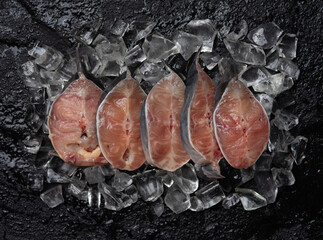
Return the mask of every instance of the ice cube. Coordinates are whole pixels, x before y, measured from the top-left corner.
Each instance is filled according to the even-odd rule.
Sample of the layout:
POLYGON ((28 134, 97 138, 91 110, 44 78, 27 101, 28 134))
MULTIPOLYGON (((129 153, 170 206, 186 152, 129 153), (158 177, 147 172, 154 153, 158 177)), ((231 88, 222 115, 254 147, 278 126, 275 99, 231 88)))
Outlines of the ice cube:
POLYGON ((278 67, 280 63, 280 59, 279 55, 277 51, 270 51, 266 56, 266 65, 265 67, 272 70, 277 71, 278 69, 278 67))
MULTIPOLYGON (((167 65, 181 77, 184 74, 186 74, 187 67, 187 63, 184 58, 183 58, 181 54, 178 54, 171 56, 167 62, 167 65)), ((184 80, 184 77, 183 78, 184 80)))
POLYGON ((116 20, 110 30, 110 34, 111 33, 117 36, 122 37, 123 37, 123 36, 127 30, 129 26, 129 24, 120 19, 118 20, 116 20))
POLYGON ((45 92, 44 88, 30 88, 28 89, 29 93, 29 100, 31 104, 44 104, 45 102, 45 92))
POLYGON ((133 32, 135 35, 135 42, 136 42, 144 38, 149 35, 157 23, 156 22, 146 21, 132 21, 128 29, 128 31, 133 32))
POLYGON ((176 44, 160 35, 154 34, 153 35, 146 37, 146 38, 142 46, 144 52, 147 57, 147 59, 153 62, 159 62, 166 59, 170 56, 175 54, 178 53, 177 45, 176 44))
POLYGON ((285 76, 282 86, 281 92, 285 91, 290 89, 294 84, 293 78, 288 76, 285 76))
POLYGON ((305 152, 308 140, 306 137, 302 136, 298 136, 292 141, 291 145, 291 149, 292 155, 294 159, 296 164, 299 165, 302 163, 306 156, 305 157, 305 152))
POLYGON ((270 138, 268 144, 268 150, 271 152, 277 151, 280 152, 288 152, 288 146, 290 143, 289 141, 290 137, 288 133, 288 132, 279 129, 275 126, 271 124, 270 134, 270 138))
POLYGON ((234 41, 241 40, 247 35, 248 31, 248 26, 246 21, 245 20, 241 20, 238 25, 235 26, 233 31, 229 33, 226 37, 229 39, 234 40, 234 41))
POLYGON ((162 194, 164 190, 162 182, 159 178, 155 177, 152 173, 148 172, 149 173, 144 173, 137 177, 136 178, 136 186, 140 195, 144 201, 151 201, 153 202, 157 200, 162 194))
POLYGON ((267 23, 265 23, 260 25, 254 29, 251 30, 247 36, 250 41, 264 48, 265 49, 269 49, 273 47, 277 42, 279 38, 282 34, 283 32, 275 23, 271 22, 267 23))
POLYGON ((61 94, 63 89, 63 85, 50 85, 46 86, 47 95, 48 95, 50 101, 55 101, 57 97, 61 94))
POLYGON ((34 88, 41 88, 42 86, 41 80, 40 78, 39 71, 38 67, 34 61, 28 61, 21 65, 24 77, 23 76, 23 81, 26 86, 34 88))
POLYGON ((237 76, 241 73, 245 71, 247 69, 247 65, 242 63, 239 63, 237 62, 232 59, 227 58, 223 58, 218 62, 218 66, 220 74, 226 79, 232 79, 232 78, 237 76))
POLYGON ((225 196, 221 187, 218 182, 219 181, 214 181, 195 192, 195 194, 203 203, 204 209, 210 208, 211 207, 219 203, 225 196))
POLYGON ((125 189, 124 192, 125 194, 129 196, 129 197, 133 203, 137 202, 138 198, 138 192, 137 188, 133 185, 131 185, 125 189))
POLYGON ((46 164, 54 158, 54 156, 50 155, 49 152, 45 151, 46 152, 42 151, 38 151, 34 164, 36 168, 43 168, 45 164, 46 167, 46 164))
POLYGON ((234 206, 238 203, 239 203, 240 199, 239 194, 235 193, 233 193, 229 195, 223 199, 222 204, 222 205, 225 209, 229 209, 234 206))
POLYGON ((217 31, 213 22, 209 19, 205 19, 201 20, 192 20, 188 23, 186 27, 188 32, 192 34, 197 36, 203 40, 203 45, 201 51, 204 52, 211 52, 213 48, 214 40, 217 33, 217 31))
MULTIPOLYGON (((68 185, 67 191, 73 196, 81 200, 86 201, 88 200, 88 191, 83 189, 85 188, 85 186, 83 187, 82 185, 76 184, 73 182, 68 185)), ((85 183, 86 185, 86 182, 85 183)))
POLYGON ((147 58, 142 49, 139 45, 136 45, 130 50, 126 53, 125 60, 125 64, 128 66, 132 66, 141 63, 147 59, 145 58, 147 58))
POLYGON ((177 44, 179 53, 181 54, 186 61, 193 55, 193 53, 198 51, 201 46, 202 46, 203 42, 201 38, 195 35, 187 33, 182 31, 177 31, 179 32, 176 32, 172 39, 173 39, 173 43, 174 42, 177 44))
POLYGON ((255 166, 255 170, 258 171, 270 171, 271 167, 272 159, 273 158, 271 154, 267 153, 263 153, 256 162, 254 166, 255 166))
POLYGON ((105 164, 107 165, 99 166, 99 167, 103 175, 103 176, 108 177, 113 176, 115 173, 116 169, 110 164, 105 164))
POLYGON ((41 200, 47 204, 49 208, 54 208, 59 205, 63 203, 64 201, 64 199, 62 193, 62 186, 60 185, 58 185, 44 192, 40 195, 41 200))
POLYGON ((153 203, 152 208, 154 213, 155 213, 157 217, 159 217, 163 214, 164 210, 164 204, 162 198, 160 198, 155 202, 153 203))
POLYGON ((195 172, 195 170, 192 164, 189 163, 185 164, 185 165, 173 172, 169 172, 169 174, 180 189, 185 193, 189 194, 195 192, 198 188, 199 182, 195 172))
POLYGON ((95 206, 97 206, 99 209, 101 206, 101 194, 99 190, 95 188, 90 187, 87 192, 86 190, 87 194, 88 194, 87 199, 88 204, 90 207, 95 206))
POLYGON ((123 172, 121 172, 117 170, 113 178, 111 186, 117 190, 119 192, 124 190, 124 189, 132 184, 133 180, 130 175, 127 174, 123 172))
POLYGON ((247 70, 243 72, 239 78, 239 80, 240 80, 246 83, 247 87, 249 87, 255 85, 261 81, 262 81, 268 78, 268 77, 272 75, 263 67, 250 66, 247 70))
POLYGON ((83 173, 84 171, 86 181, 90 184, 100 183, 104 181, 105 179, 105 178, 101 170, 100 166, 94 166, 92 167, 88 167, 83 170, 83 173))
POLYGON ((290 170, 292 169, 294 160, 292 156, 289 152, 274 152, 273 158, 272 162, 274 166, 281 168, 284 168, 290 170))
POLYGON ((208 70, 212 70, 218 63, 221 59, 221 57, 217 52, 213 51, 212 52, 202 53, 200 56, 200 58, 203 62, 208 70))
POLYGON ((271 169, 274 180, 277 186, 277 187, 286 186, 290 186, 294 184, 295 183, 295 179, 291 171, 286 169, 274 168, 271 169))
POLYGON ((181 191, 181 189, 175 186, 171 186, 173 187, 169 188, 164 199, 166 206, 170 208, 171 210, 177 214, 178 214, 185 211, 190 208, 191 204, 189 195, 181 191))
POLYGON ((35 63, 40 66, 46 69, 47 70, 53 71, 57 69, 63 62, 64 61, 64 57, 62 53, 55 49, 51 47, 44 45, 41 47, 38 46, 38 43, 34 48, 28 51, 29 55, 35 58, 35 63))
POLYGON ((42 139, 43 138, 39 135, 34 135, 36 136, 28 136, 23 140, 22 141, 24 145, 25 150, 30 153, 35 154, 39 151, 41 145, 42 139))
POLYGON ((288 34, 284 34, 282 38, 279 40, 277 48, 278 53, 280 57, 292 59, 296 57, 297 44, 298 40, 295 34, 290 34, 286 33, 288 34))
POLYGON ((246 169, 240 169, 240 173, 241 181, 239 184, 240 185, 249 181, 254 178, 255 172, 253 168, 254 167, 250 167, 246 169))
POLYGON ((75 173, 77 170, 77 166, 70 164, 64 162, 58 169, 57 171, 60 173, 64 174, 70 177, 75 174, 75 173))
POLYGON ((93 41, 96 36, 101 25, 101 22, 91 22, 93 23, 88 23, 84 25, 76 31, 74 37, 81 42, 87 45, 90 45, 93 41))
POLYGON ((122 209, 124 206, 124 204, 122 198, 122 193, 118 192, 110 186, 103 182, 101 182, 98 184, 98 188, 100 192, 103 196, 105 200, 105 208, 109 209, 110 210, 118 211, 122 209))
POLYGON ((42 191, 43 189, 43 174, 39 173, 30 173, 29 175, 28 173, 28 178, 27 180, 28 184, 28 188, 33 191, 42 191))
POLYGON ((283 73, 279 73, 270 76, 266 78, 261 80, 254 85, 252 86, 255 92, 263 92, 269 95, 275 96, 282 92, 285 79, 285 75, 283 73))
POLYGON ((262 66, 266 64, 265 54, 262 48, 259 47, 252 44, 247 43, 239 41, 234 41, 230 39, 224 39, 224 43, 227 49, 231 55, 233 59, 237 61, 238 62, 240 62, 253 65, 262 65, 262 66))
POLYGON ((273 124, 277 127, 282 130, 288 131, 294 127, 299 123, 298 117, 290 113, 284 109, 280 110, 277 110, 275 113, 275 117, 273 120, 273 124))
POLYGON ((201 169, 202 171, 204 176, 208 178, 206 179, 213 179, 211 180, 218 179, 224 178, 223 177, 219 171, 219 169, 215 169, 213 165, 214 164, 210 164, 202 166, 201 165, 201 169))
POLYGON ((53 169, 48 169, 47 172, 47 182, 50 183, 69 183, 70 181, 70 180, 67 175, 55 172, 53 169))
POLYGON ((219 30, 217 34, 217 36, 220 41, 230 33, 230 30, 232 25, 232 21, 228 22, 226 22, 222 24, 222 26, 219 30))
POLYGON ((148 82, 153 86, 167 74, 167 72, 164 68, 164 63, 156 63, 150 62, 146 60, 139 68, 140 71, 144 80, 148 82))
POLYGON ((256 94, 255 96, 256 98, 261 104, 266 112, 267 116, 270 116, 271 115, 273 106, 274 98, 273 98, 270 96, 266 94, 256 94))
POLYGON ((278 190, 271 172, 269 171, 265 172, 265 171, 261 172, 257 172, 254 179, 256 184, 257 189, 259 194, 265 198, 266 198, 267 204, 274 203, 276 199, 278 191, 278 190))
POLYGON ((278 66, 278 70, 282 72, 295 79, 298 79, 300 72, 299 68, 298 68, 297 64, 296 64, 289 59, 285 58, 280 58, 279 61, 278 66))
POLYGON ((34 105, 30 105, 27 110, 25 117, 25 122, 30 128, 33 132, 36 132, 41 128, 44 121, 44 117, 43 117, 36 113, 35 107, 34 105))
POLYGON ((155 176, 161 179, 161 180, 166 187, 171 187, 174 182, 174 181, 170 175, 169 176, 168 171, 164 170, 157 170, 155 176))
MULTIPOLYGON (((86 71, 96 76, 99 69, 102 65, 102 63, 99 57, 97 51, 96 53, 95 49, 89 46, 81 46, 79 49, 79 53, 80 57, 83 61, 84 66, 86 71)), ((105 40, 106 38, 102 35, 98 35, 98 36, 96 39, 100 36, 102 36, 105 40)))
POLYGON ((244 209, 248 211, 257 209, 261 207, 263 207, 267 205, 267 202, 265 198, 258 193, 253 190, 249 189, 241 188, 236 188, 235 191, 239 194, 240 200, 242 204, 244 209))
POLYGON ((196 211, 195 212, 204 210, 204 206, 202 201, 197 197, 196 196, 192 196, 190 199, 191 205, 189 209, 192 211, 196 211))

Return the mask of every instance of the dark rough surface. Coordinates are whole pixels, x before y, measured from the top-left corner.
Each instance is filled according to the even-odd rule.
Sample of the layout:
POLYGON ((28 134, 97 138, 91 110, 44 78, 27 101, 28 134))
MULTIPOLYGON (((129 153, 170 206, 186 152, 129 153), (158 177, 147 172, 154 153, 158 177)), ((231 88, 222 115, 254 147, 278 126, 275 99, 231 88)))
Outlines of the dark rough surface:
POLYGON ((322 58, 323 40, 322 36, 323 16, 323 0, 301 1, 284 1, 280 0, 266 1, 195 1, 183 0, 179 1, 129 0, 89 1, 83 0, 73 4, 68 1, 15 0, 0 2, 0 192, 0 239, 153 239, 322 239, 323 201, 322 160, 323 134, 322 113, 323 77, 322 58), (157 30, 168 36, 176 29, 183 29, 185 24, 192 19, 209 18, 220 24, 231 20, 235 23, 242 19, 246 20, 251 28, 263 22, 273 21, 287 32, 296 33, 299 39, 297 63, 302 71, 300 77, 291 90, 296 102, 289 110, 299 116, 301 122, 293 131, 293 135, 305 135, 309 140, 306 162, 292 169, 297 181, 294 186, 280 189, 276 203, 252 212, 243 211, 241 206, 226 210, 219 206, 197 213, 188 211, 176 216, 169 209, 159 218, 153 215, 149 205, 140 201, 132 207, 116 212, 91 208, 71 198, 67 198, 64 204, 54 209, 49 209, 40 199, 38 193, 33 193, 26 188, 27 173, 33 170, 32 166, 33 156, 24 153, 21 140, 30 133, 23 119, 27 108, 28 92, 22 82, 19 72, 19 66, 28 59, 27 51, 38 40, 45 44, 54 46, 62 51, 74 45, 72 35, 77 28, 85 22, 98 19, 103 21, 102 32, 106 32, 117 17, 129 22, 135 19, 153 20, 158 22, 157 30))

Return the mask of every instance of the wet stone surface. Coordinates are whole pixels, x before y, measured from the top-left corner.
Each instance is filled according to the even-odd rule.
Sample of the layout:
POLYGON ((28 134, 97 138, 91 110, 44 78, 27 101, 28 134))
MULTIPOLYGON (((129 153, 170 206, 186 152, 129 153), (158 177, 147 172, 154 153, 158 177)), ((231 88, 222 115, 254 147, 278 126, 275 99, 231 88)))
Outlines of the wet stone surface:
MULTIPOLYGON (((314 1, 304 2, 260 1, 219 1, 215 2, 203 1, 141 1, 131 2, 131 9, 128 2, 81 1, 76 3, 57 1, 40 1, 15 0, 0 2, 0 56, 6 60, 0 62, 0 160, 0 236, 4 239, 40 239, 45 236, 52 239, 76 238, 147 239, 168 239, 176 237, 177 239, 220 238, 251 239, 318 239, 321 233, 320 223, 323 213, 321 208, 322 168, 321 147, 323 142, 320 115, 322 116, 322 84, 320 27, 322 23, 320 2, 314 1), (180 215, 174 215, 169 208, 158 218, 152 214, 149 205, 142 200, 116 213, 103 208, 105 198, 101 196, 101 208, 92 207, 72 196, 64 196, 64 203, 51 210, 39 197, 39 192, 31 189, 39 189, 37 177, 31 178, 29 174, 35 171, 33 164, 35 156, 24 151, 23 140, 43 124, 33 117, 27 126, 24 120, 27 114, 29 95, 28 89, 24 85, 19 66, 29 60, 27 52, 38 41, 63 53, 75 43, 74 31, 86 23, 97 20, 103 20, 102 32, 109 32, 117 18, 129 23, 134 20, 146 20, 159 23, 154 28, 169 39, 176 30, 184 31, 185 26, 190 20, 211 18, 215 24, 232 21, 237 24, 244 18, 248 24, 249 29, 254 29, 262 23, 274 21, 285 33, 295 33, 298 39, 297 56, 293 61, 299 66, 300 74, 290 91, 295 101, 293 105, 288 107, 288 112, 299 117, 299 124, 290 130, 294 136, 303 136, 308 139, 305 160, 303 155, 301 143, 293 142, 293 153, 300 165, 294 165, 292 172, 273 169, 277 183, 289 185, 293 175, 296 181, 294 186, 286 187, 278 193, 275 203, 251 212, 244 212, 241 205, 233 206, 229 211, 218 205, 201 212, 186 211, 180 215)), ((288 56, 293 57, 293 49, 286 46, 284 41, 280 46, 279 57, 288 56)), ((279 68, 296 77, 298 70, 288 71, 288 61, 279 68)), ((93 205, 98 203, 98 190, 93 189, 93 205)), ((129 198, 122 194, 119 200, 129 205, 129 198)), ((44 179, 44 191, 51 189, 54 185, 48 185, 44 179)), ((277 101, 287 93, 283 92, 277 97, 277 101)), ((58 194, 57 201, 62 202, 58 194)))

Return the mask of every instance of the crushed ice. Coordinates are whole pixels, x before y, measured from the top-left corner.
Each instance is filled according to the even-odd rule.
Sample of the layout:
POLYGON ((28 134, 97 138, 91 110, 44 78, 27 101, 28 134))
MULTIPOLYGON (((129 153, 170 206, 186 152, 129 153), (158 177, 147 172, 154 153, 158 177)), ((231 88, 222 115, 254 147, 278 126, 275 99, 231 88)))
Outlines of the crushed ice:
POLYGON ((154 30, 156 23, 147 21, 135 21, 128 23, 117 19, 106 35, 100 34, 101 23, 94 22, 85 25, 75 32, 75 39, 83 44, 79 50, 87 71, 97 78, 105 86, 129 68, 147 93, 166 74, 165 63, 169 65, 181 76, 185 76, 187 63, 194 53, 202 46, 200 58, 203 65, 208 71, 215 71, 216 76, 227 74, 224 70, 228 64, 234 73, 248 87, 252 87, 258 100, 262 105, 271 121, 271 132, 268 147, 252 167, 240 170, 234 169, 223 160, 220 163, 222 176, 216 174, 207 166, 193 166, 190 162, 174 172, 151 168, 132 172, 119 171, 110 165, 89 167, 77 167, 64 163, 56 154, 48 137, 47 117, 51 104, 60 94, 65 85, 76 72, 75 49, 70 49, 63 53, 51 47, 38 43, 27 53, 33 58, 22 65, 23 80, 30 92, 30 104, 25 119, 26 123, 34 133, 22 141, 26 151, 35 155, 35 166, 37 171, 28 174, 27 184, 30 190, 38 192, 45 190, 39 197, 52 209, 64 202, 63 192, 88 203, 89 206, 104 207, 111 210, 118 211, 132 205, 140 198, 144 201, 152 202, 152 210, 157 217, 163 214, 165 205, 175 213, 180 213, 187 210, 201 211, 221 203, 224 208, 229 209, 240 203, 245 210, 254 210, 276 201, 279 186, 291 186, 295 181, 292 171, 293 163, 300 165, 306 157, 305 152, 308 139, 302 136, 293 137, 289 131, 299 123, 298 117, 288 112, 285 108, 295 103, 292 98, 280 102, 275 100, 276 96, 292 87, 299 76, 299 68, 292 60, 296 57, 297 41, 296 35, 284 32, 273 22, 262 24, 248 32, 248 24, 244 19, 236 26, 224 23, 220 29, 209 19, 189 21, 185 31, 176 31, 170 40, 154 30), (213 46, 216 37, 223 43, 232 58, 223 58, 213 46), (37 109, 42 105, 43 113, 37 109), (49 186, 44 185, 45 180, 49 186))

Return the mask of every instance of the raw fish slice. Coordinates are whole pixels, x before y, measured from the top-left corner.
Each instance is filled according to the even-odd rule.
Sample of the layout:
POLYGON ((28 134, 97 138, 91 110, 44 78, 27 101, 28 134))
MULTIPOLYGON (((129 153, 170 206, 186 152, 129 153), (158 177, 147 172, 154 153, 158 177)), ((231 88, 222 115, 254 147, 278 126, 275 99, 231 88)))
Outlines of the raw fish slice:
POLYGON ((121 81, 107 94, 98 108, 96 124, 97 128, 98 141, 102 152, 106 159, 115 167, 120 169, 132 171, 140 167, 145 161, 145 157, 142 146, 140 130, 140 109, 146 97, 146 95, 136 80, 130 78, 121 81))
POLYGON ((237 168, 247 168, 254 164, 264 150, 268 141, 269 135, 269 121, 265 111, 260 103, 256 99, 247 87, 241 82, 233 78, 228 84, 224 91, 221 98, 216 95, 216 99, 220 99, 216 107, 214 114, 214 119, 215 131, 218 142, 222 152, 225 158, 232 167, 237 168))
POLYGON ((218 171, 220 177, 221 177, 218 162, 223 157, 219 147, 215 136, 212 116, 215 108, 215 104, 214 99, 216 86, 209 76, 202 70, 200 65, 198 62, 198 58, 199 54, 197 54, 195 60, 190 68, 186 82, 187 82, 185 93, 185 102, 181 114, 181 136, 184 148, 194 162, 200 165, 212 164, 213 168, 218 171))
POLYGON ((102 90, 91 81, 87 79, 83 73, 79 72, 79 78, 73 81, 55 101, 52 105, 49 115, 48 120, 49 136, 56 151, 64 161, 70 164, 81 166, 102 165, 108 163, 102 155, 97 140, 95 130, 95 120, 96 112, 102 92, 102 90))
POLYGON ((146 159, 151 165, 154 165, 164 170, 173 171, 179 168, 189 161, 190 158, 183 147, 180 135, 180 113, 183 106, 184 100, 185 85, 178 75, 173 72, 171 72, 157 83, 148 95, 142 107, 140 119, 141 123, 141 131, 142 141, 146 159))

